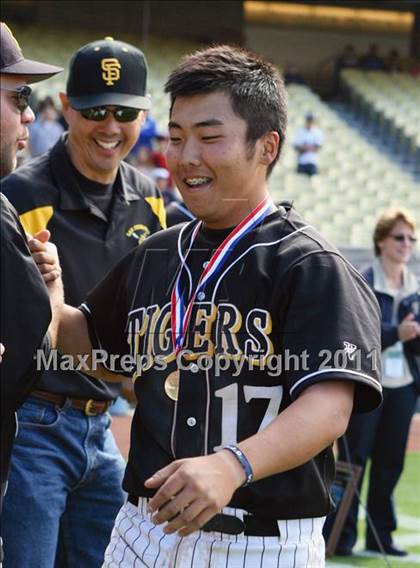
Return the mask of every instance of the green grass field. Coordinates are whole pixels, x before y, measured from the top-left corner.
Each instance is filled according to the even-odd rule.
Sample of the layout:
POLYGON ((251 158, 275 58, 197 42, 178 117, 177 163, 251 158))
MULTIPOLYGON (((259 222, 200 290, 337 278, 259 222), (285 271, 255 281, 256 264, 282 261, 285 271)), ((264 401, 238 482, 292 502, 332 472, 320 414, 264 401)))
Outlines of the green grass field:
MULTIPOLYGON (((420 453, 408 453, 406 459, 405 469, 396 491, 395 496, 396 509, 399 517, 399 528, 394 534, 395 544, 409 551, 410 557, 403 559, 395 559, 388 556, 388 564, 380 557, 371 557, 363 555, 365 527, 365 520, 359 520, 359 536, 360 540, 355 550, 356 555, 350 558, 334 557, 327 561, 327 567, 335 567, 356 566, 370 568, 385 568, 389 566, 393 568, 419 568, 420 564, 420 453)), ((366 503, 366 482, 362 489, 362 502, 366 503)))

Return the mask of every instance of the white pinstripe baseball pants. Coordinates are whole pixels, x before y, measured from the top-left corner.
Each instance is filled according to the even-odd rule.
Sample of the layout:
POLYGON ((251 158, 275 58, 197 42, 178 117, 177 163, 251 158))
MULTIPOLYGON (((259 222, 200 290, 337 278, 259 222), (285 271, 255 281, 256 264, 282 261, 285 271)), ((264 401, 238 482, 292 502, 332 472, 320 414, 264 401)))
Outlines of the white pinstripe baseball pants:
MULTIPOLYGON (((110 542, 105 553, 105 560, 102 568, 323 568, 325 564, 325 548, 322 533, 324 518, 279 521, 280 537, 269 537, 237 536, 214 532, 199 531, 183 538, 175 534, 165 535, 162 530, 162 525, 155 527, 146 511, 147 499, 140 499, 138 508, 127 502, 121 509, 116 519, 110 542)), ((240 518, 244 514, 244 510, 225 507, 222 512, 226 514, 234 514, 240 518)))

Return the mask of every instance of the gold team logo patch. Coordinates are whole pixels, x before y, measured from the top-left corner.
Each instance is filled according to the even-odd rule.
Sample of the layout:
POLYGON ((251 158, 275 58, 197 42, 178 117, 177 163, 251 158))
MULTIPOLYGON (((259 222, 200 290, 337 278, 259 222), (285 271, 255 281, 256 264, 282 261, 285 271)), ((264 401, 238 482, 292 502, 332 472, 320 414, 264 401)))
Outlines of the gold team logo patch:
POLYGON ((150 230, 145 225, 141 224, 136 224, 128 229, 126 233, 126 237, 137 239, 139 245, 140 244, 150 235, 150 230))
POLYGON ((121 65, 118 59, 114 58, 105 58, 101 60, 102 77, 105 82, 107 86, 112 86, 115 82, 119 80, 121 75, 120 68, 121 70, 121 65))

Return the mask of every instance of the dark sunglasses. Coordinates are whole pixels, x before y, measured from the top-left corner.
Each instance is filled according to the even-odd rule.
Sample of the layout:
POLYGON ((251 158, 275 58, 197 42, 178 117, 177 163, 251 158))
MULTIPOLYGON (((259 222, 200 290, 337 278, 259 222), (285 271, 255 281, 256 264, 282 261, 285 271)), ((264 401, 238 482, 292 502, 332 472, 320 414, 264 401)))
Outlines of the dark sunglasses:
POLYGON ((2 86, 0 90, 9 92, 13 93, 15 99, 16 107, 22 115, 29 106, 29 99, 32 93, 31 87, 24 85, 25 86, 18 87, 14 89, 10 89, 2 86))
POLYGON ((397 235, 390 235, 393 239, 394 240, 398 242, 403 242, 406 240, 413 244, 418 240, 414 237, 409 235, 399 234, 395 234, 397 235))
POLYGON ((113 110, 111 110, 105 107, 95 107, 93 108, 83 109, 79 111, 84 118, 88 120, 99 122, 103 121, 107 118, 109 113, 113 114, 116 121, 121 122, 130 122, 135 120, 139 117, 140 110, 138 109, 127 107, 118 107, 113 110))

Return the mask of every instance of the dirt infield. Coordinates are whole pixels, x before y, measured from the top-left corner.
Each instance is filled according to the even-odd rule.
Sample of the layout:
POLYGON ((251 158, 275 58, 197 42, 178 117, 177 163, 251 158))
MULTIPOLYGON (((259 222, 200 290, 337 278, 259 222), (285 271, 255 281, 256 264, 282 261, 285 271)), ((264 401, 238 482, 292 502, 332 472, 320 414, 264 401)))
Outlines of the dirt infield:
MULTIPOLYGON (((123 456, 127 459, 129 446, 129 438, 131 421, 132 417, 130 416, 115 416, 111 427, 118 445, 123 456)), ((413 418, 411 425, 409 440, 407 450, 409 452, 420 452, 420 413, 416 413, 413 418)))

